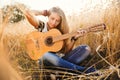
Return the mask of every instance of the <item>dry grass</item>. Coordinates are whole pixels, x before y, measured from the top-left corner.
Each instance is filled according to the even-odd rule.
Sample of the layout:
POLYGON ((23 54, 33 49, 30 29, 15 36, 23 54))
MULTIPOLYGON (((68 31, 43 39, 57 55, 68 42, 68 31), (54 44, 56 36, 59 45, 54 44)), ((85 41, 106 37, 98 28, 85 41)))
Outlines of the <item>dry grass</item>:
MULTIPOLYGON (((5 47, 3 43, 3 32, 4 28, 6 25, 8 18, 7 20, 6 18, 4 22, 1 22, 3 21, 1 17, 0 19, 1 23, 0 21, 1 24, 0 29, 1 30, 0 33, 0 80, 23 80, 19 74, 12 66, 9 61, 9 57, 5 54, 7 54, 7 51, 4 49, 5 47)), ((3 13, 1 12, 0 12, 1 15, 3 13)))
POLYGON ((83 13, 79 15, 75 16, 75 14, 74 14, 69 17, 68 17, 71 27, 70 26, 71 30, 75 30, 81 27, 89 26, 103 22, 106 24, 107 28, 105 31, 96 33, 91 33, 83 37, 79 38, 80 39, 76 42, 76 46, 82 44, 88 44, 91 48, 93 57, 89 60, 80 65, 89 66, 93 65, 96 67, 97 71, 92 73, 86 74, 79 74, 68 72, 63 71, 63 68, 60 72, 60 70, 42 69, 38 69, 38 67, 39 67, 37 62, 30 59, 26 52, 24 44, 25 35, 30 32, 34 30, 35 30, 26 20, 26 19, 20 21, 16 23, 12 23, 2 20, 2 16, 0 19, 1 27, 0 35, 0 39, 1 43, 0 50, 2 54, 0 55, 1 59, 0 65, 4 65, 3 66, 1 69, 3 69, 5 72, 7 68, 9 70, 4 74, 10 76, 14 76, 12 80, 16 80, 17 78, 20 80, 21 80, 21 77, 16 73, 18 73, 22 76, 23 80, 32 80, 32 76, 31 76, 35 71, 37 76, 38 73, 40 80, 44 79, 42 77, 42 76, 50 78, 52 78, 52 80, 54 80, 57 78, 59 78, 63 80, 116 80, 120 78, 120 37, 119 39, 120 31, 120 15, 119 17, 120 11, 120 1, 117 2, 113 1, 111 5, 102 12, 101 13, 101 14, 95 15, 94 20, 92 19, 94 15, 92 14, 98 11, 100 10, 95 9, 95 12, 94 11, 89 15, 92 17, 89 17, 87 16, 89 19, 88 18, 86 22, 86 14, 90 14, 88 13, 84 14, 83 13), (2 55, 5 54, 5 57, 2 55), (5 65, 6 67, 6 68, 4 67, 5 65))

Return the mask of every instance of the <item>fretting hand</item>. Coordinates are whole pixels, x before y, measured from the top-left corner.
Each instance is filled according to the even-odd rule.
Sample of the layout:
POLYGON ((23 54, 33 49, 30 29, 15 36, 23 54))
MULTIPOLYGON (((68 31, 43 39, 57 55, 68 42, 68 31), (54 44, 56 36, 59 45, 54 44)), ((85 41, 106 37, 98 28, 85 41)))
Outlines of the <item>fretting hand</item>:
POLYGON ((81 30, 77 30, 77 33, 79 33, 75 36, 73 37, 76 39, 79 37, 84 36, 87 32, 87 31, 83 29, 84 30, 79 29, 81 30))

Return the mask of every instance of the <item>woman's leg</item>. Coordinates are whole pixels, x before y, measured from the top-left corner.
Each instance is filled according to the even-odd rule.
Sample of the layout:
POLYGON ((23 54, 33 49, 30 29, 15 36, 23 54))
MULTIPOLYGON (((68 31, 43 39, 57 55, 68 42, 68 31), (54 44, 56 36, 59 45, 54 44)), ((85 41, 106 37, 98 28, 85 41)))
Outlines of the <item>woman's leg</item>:
POLYGON ((79 64, 81 62, 85 59, 87 58, 91 51, 90 47, 86 45, 81 45, 79 46, 73 50, 69 53, 67 53, 64 57, 63 55, 63 59, 64 59, 75 64, 79 64))
MULTIPOLYGON (((58 67, 68 68, 69 69, 82 71, 81 72, 84 71, 86 68, 81 66, 78 66, 79 65, 74 64, 63 59, 58 56, 56 54, 53 53, 50 53, 50 52, 46 53, 42 58, 43 62, 44 63, 48 65, 51 64, 58 67), (46 62, 44 62, 45 60, 46 62), (46 62, 48 62, 46 63, 46 62), (48 63, 48 64, 47 63, 48 63)), ((93 69, 89 69, 89 72, 95 71, 93 69)), ((86 72, 88 72, 87 70, 86 72)), ((51 66, 51 65, 50 66, 51 66)))

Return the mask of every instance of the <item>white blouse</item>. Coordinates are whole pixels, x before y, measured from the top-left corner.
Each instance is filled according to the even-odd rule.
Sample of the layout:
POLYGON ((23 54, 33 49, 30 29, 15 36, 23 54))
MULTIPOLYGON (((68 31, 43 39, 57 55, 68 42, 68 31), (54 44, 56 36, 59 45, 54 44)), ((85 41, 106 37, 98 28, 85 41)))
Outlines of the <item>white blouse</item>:
POLYGON ((42 31, 43 32, 47 32, 48 31, 47 26, 48 26, 47 23, 48 22, 46 22, 42 31))

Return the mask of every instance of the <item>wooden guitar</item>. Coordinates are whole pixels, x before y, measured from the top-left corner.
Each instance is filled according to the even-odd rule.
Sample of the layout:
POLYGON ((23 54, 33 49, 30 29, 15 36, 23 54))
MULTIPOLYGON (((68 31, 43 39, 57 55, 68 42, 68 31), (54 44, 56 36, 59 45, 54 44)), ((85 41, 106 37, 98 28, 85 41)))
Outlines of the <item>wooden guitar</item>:
MULTIPOLYGON (((29 55, 31 59, 36 60, 43 56, 44 54, 45 53, 49 51, 56 52, 60 50, 63 46, 63 40, 74 36, 78 34, 77 30, 76 32, 69 33, 62 35, 60 31, 56 29, 52 29, 47 32, 44 32, 34 31, 28 34, 26 40, 26 47, 28 54, 29 55)), ((105 30, 106 28, 105 24, 100 24, 93 26, 83 29, 87 31, 87 33, 91 32, 95 32, 105 30)), ((82 28, 81 30, 83 30, 82 28)))

